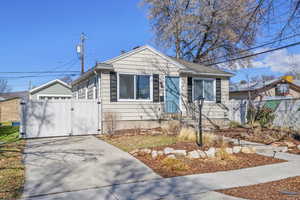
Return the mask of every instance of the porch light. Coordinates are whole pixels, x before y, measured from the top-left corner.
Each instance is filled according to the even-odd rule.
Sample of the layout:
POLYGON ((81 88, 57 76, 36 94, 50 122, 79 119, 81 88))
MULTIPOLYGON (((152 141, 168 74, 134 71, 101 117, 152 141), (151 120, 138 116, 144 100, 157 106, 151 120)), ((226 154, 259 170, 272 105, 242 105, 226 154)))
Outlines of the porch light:
POLYGON ((197 100, 199 112, 199 119, 198 124, 199 122, 198 127, 197 138, 196 142, 198 146, 202 147, 203 145, 203 141, 202 126, 202 110, 204 102, 204 99, 206 99, 200 96, 195 100, 197 100))

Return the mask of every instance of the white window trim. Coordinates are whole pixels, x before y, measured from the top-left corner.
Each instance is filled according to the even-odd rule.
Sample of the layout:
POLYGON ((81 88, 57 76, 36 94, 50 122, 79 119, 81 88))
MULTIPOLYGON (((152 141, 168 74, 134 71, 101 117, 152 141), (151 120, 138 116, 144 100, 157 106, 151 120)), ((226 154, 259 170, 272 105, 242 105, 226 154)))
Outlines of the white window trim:
MULTIPOLYGON (((205 100, 204 98, 204 102, 213 103, 217 102, 216 101, 216 79, 212 78, 194 78, 193 76, 192 89, 192 98, 193 102, 195 101, 194 98, 194 92, 195 80, 212 80, 213 82, 213 89, 214 91, 213 90, 214 94, 214 100, 205 100)), ((203 88, 204 90, 204 87, 203 88)))
POLYGON ((117 100, 122 102, 123 101, 143 102, 149 102, 153 101, 153 76, 152 74, 148 74, 132 73, 117 73, 117 100), (121 75, 134 75, 134 99, 120 99, 119 82, 120 84, 119 77, 121 75), (141 75, 150 76, 150 99, 136 99, 136 77, 137 75, 141 75))
MULTIPOLYGON (((72 95, 61 95, 47 94, 39 94, 41 95, 37 95, 37 99, 40 100, 41 100, 40 97, 53 97, 51 98, 60 97, 68 97, 72 98, 72 95)), ((55 98, 54 100, 56 100, 55 98)))

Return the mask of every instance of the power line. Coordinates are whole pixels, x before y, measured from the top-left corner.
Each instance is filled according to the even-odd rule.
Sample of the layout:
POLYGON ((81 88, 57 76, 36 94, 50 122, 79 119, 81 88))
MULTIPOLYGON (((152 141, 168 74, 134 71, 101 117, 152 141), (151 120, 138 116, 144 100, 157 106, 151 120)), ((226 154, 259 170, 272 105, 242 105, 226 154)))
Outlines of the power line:
POLYGON ((6 76, 4 77, 0 77, 0 79, 17 79, 30 78, 45 77, 50 77, 65 76, 76 76, 80 74, 53 74, 51 75, 33 75, 29 76, 31 75, 25 76, 14 76, 10 77, 6 76))
POLYGON ((300 45, 300 42, 295 42, 297 43, 294 43, 287 45, 272 49, 256 53, 240 57, 227 60, 214 63, 210 64, 208 64, 208 66, 220 64, 227 62, 228 62, 244 59, 246 58, 255 56, 271 52, 279 50, 286 48, 288 48, 294 46, 300 45))
POLYGON ((199 63, 199 64, 203 64, 207 62, 222 58, 224 58, 230 56, 236 55, 241 53, 249 51, 260 48, 279 42, 290 39, 295 37, 300 36, 300 34, 293 34, 295 35, 287 36, 287 37, 276 40, 273 40, 263 44, 256 46, 243 50, 240 51, 232 54, 229 54, 213 58, 205 60, 199 63))
POLYGON ((0 72, 0 74, 51 74, 60 73, 58 74, 63 73, 80 73, 80 71, 27 71, 29 72, 22 71, 24 72, 18 71, 13 71, 9 72, 0 72))

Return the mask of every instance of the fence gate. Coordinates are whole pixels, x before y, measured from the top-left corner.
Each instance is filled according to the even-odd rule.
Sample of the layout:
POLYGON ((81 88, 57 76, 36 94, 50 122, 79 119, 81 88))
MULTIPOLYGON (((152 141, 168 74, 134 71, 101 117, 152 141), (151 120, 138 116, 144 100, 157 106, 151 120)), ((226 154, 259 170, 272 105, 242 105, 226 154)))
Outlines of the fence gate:
POLYGON ((37 101, 30 101, 22 103, 21 110, 21 124, 20 131, 22 137, 27 138, 47 137, 64 136, 81 135, 98 134, 100 133, 101 125, 101 107, 100 103, 96 100, 75 100, 59 100, 37 101))

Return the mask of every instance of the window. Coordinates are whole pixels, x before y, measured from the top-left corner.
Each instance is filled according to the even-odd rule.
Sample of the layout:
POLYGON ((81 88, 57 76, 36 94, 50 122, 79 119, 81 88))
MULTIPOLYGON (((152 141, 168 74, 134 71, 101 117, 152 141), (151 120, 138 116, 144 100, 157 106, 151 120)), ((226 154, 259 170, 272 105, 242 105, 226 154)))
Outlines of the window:
POLYGON ((124 100, 150 100, 151 98, 151 76, 149 75, 137 75, 123 74, 119 74, 119 99, 124 100))
POLYGON ((193 99, 196 100, 200 97, 204 97, 205 99, 205 101, 215 101, 215 80, 211 79, 194 79, 193 99))

